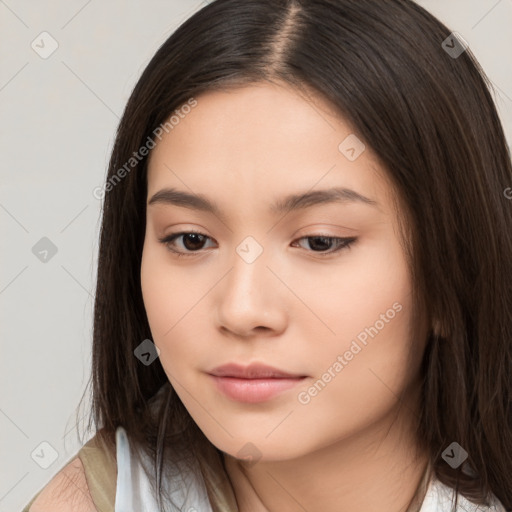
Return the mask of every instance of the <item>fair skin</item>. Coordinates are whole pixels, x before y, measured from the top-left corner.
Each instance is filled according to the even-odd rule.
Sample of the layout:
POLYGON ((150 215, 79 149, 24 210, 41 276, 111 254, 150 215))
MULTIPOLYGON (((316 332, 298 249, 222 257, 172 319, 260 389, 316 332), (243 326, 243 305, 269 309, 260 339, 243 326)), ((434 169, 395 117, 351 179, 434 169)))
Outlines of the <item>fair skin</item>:
MULTIPOLYGON (((200 194, 219 205, 220 215, 172 204, 154 203, 147 206, 147 223, 141 269, 141 288, 154 342, 159 347, 161 364, 187 410, 210 441, 224 452, 224 460, 240 512, 275 512, 406 511, 424 470, 428 454, 419 452, 412 428, 420 405, 419 368, 423 354, 426 325, 412 326, 411 284, 392 203, 392 187, 369 146, 352 162, 337 147, 354 130, 318 98, 305 98, 290 88, 259 84, 224 92, 209 92, 197 97, 198 104, 153 148, 148 165, 148 201, 161 189, 172 187, 190 193, 200 194), (258 361, 305 377, 300 384, 260 403, 241 403, 219 392, 207 372, 230 361, 245 365, 258 361), (378 207, 355 201, 318 204, 284 213, 273 213, 269 206, 285 195, 345 186, 376 202, 378 207), (181 236, 168 246, 181 253, 198 253, 180 258, 158 240, 172 233, 196 230, 208 237, 200 240, 181 236), (248 235, 264 250, 249 264, 236 249, 248 235), (346 356, 354 340, 373 325, 379 331, 355 354, 346 356), (335 252, 336 240, 317 239, 321 236, 358 239, 350 246, 335 252), (245 460, 238 453, 249 442, 254 461, 245 460), (421 334, 412 338, 409 329, 414 327, 421 334), (341 355, 343 370, 335 369, 341 355), (322 380, 320 391, 314 385, 322 380)), ((72 509, 87 512, 94 510, 80 461, 76 459, 49 484, 31 508, 31 512, 72 509), (72 475, 76 496, 63 494, 72 475)), ((253 254, 257 245, 241 246, 253 254)))
POLYGON ((68 512, 72 510, 79 512, 96 512, 97 510, 93 502, 92 497, 89 491, 83 465, 79 458, 75 457, 60 470, 44 488, 37 497, 30 507, 30 512, 68 512))
POLYGON ((155 345, 160 349, 160 362, 179 397, 207 438, 224 453, 226 467, 241 512, 269 512, 405 511, 425 469, 428 454, 419 452, 412 425, 420 405, 419 370, 424 348, 424 336, 410 338, 412 304, 410 274, 399 239, 396 214, 392 202, 393 189, 369 146, 352 162, 337 148, 354 130, 318 98, 304 97, 288 87, 259 83, 224 92, 208 92, 196 98, 199 104, 157 143, 148 162, 148 201, 160 190, 171 187, 203 196, 219 206, 219 214, 163 202, 149 203, 141 270, 142 293, 155 345), (207 372, 230 361, 244 365, 259 362, 306 376, 300 384, 260 403, 241 403, 219 392, 207 372), (376 207, 358 201, 317 204, 285 213, 271 212, 270 205, 286 195, 334 188, 347 187, 378 203, 376 207), (364 329, 377 325, 378 333, 338 371, 332 366, 364 329), (250 264, 235 249, 250 235, 264 251, 250 264), (158 238, 193 230, 205 235, 202 239, 181 236, 166 246, 158 238), (333 253, 337 242, 313 237, 357 238, 353 245, 333 253), (250 441, 255 459, 254 464, 236 455, 250 441), (376 323, 394 305, 401 308, 384 322, 376 323), (321 378, 329 382, 319 391, 310 388, 321 378), (191 256, 178 257, 171 249, 191 256))

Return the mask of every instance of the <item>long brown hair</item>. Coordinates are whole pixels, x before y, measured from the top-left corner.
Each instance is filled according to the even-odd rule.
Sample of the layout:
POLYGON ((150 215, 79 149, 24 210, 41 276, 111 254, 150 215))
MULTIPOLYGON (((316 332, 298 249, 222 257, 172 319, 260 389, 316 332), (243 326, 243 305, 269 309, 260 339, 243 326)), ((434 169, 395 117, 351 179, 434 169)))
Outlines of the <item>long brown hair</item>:
POLYGON ((411 0, 215 0, 185 21, 156 52, 133 90, 120 123, 109 166, 103 206, 94 317, 92 372, 92 408, 89 422, 112 447, 115 429, 122 424, 137 447, 152 455, 158 499, 162 498, 161 477, 166 454, 192 452, 201 460, 218 461, 220 453, 197 427, 171 386, 158 358, 147 367, 133 354, 136 347, 151 336, 141 292, 140 269, 145 227, 147 184, 147 156, 125 165, 177 108, 204 92, 263 81, 281 82, 312 92, 330 103, 352 125, 358 136, 375 152, 393 184, 399 199, 416 304, 424 310, 432 326, 423 360, 421 416, 417 436, 430 453, 430 461, 438 479, 479 504, 485 504, 492 491, 508 510, 512 508, 512 206, 503 191, 512 186, 512 169, 509 151, 491 94, 489 82, 469 48, 457 55, 448 49, 461 47, 450 36, 451 30, 411 0), (466 465, 452 468, 441 455, 455 441, 469 453, 466 465), (153 415, 148 406, 159 389, 163 400, 153 415))

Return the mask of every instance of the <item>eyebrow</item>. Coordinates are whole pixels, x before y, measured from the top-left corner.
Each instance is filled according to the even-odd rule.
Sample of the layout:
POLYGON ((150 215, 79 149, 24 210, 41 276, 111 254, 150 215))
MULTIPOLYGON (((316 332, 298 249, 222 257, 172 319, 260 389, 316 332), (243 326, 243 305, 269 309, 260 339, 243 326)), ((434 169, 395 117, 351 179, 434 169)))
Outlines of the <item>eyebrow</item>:
MULTIPOLYGON (((325 204, 338 203, 342 204, 359 203, 373 207, 378 208, 378 204, 375 200, 368 198, 353 190, 342 187, 334 187, 329 189, 303 192, 292 194, 280 199, 271 205, 270 210, 273 214, 285 214, 289 212, 314 206, 325 204)), ((201 194, 196 194, 183 191, 173 188, 164 188, 155 193, 148 202, 148 205, 162 204, 165 205, 174 205, 203 211, 211 213, 222 219, 223 217, 221 210, 217 204, 201 194)))

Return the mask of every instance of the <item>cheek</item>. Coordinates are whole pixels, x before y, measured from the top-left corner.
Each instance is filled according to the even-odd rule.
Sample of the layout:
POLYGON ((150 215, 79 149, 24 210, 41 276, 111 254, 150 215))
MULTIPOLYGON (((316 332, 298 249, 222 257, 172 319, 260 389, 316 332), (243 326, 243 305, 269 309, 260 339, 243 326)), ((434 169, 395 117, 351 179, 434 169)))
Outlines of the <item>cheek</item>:
MULTIPOLYGON (((317 439, 305 434, 306 442, 326 444, 340 437, 353 435, 387 415, 396 405, 399 398, 413 381, 418 371, 421 360, 420 350, 413 352, 413 360, 409 359, 411 341, 409 337, 411 306, 409 294, 396 295, 392 293, 391 299, 399 298, 394 303, 384 300, 376 304, 362 304, 365 314, 347 324, 337 323, 337 341, 319 345, 316 350, 309 353, 310 361, 314 361, 315 373, 306 386, 297 390, 294 413, 294 424, 304 432, 317 432, 317 439), (385 316, 388 323, 378 317, 382 312, 385 316)), ((291 430, 275 431, 276 440, 286 443, 291 430)))
POLYGON ((300 322, 303 328, 316 328, 316 338, 320 335, 326 342, 321 345, 341 350, 348 341, 378 321, 379 331, 388 332, 409 314, 409 302, 411 295, 409 270, 397 240, 381 235, 377 238, 365 240, 359 247, 355 247, 342 255, 336 263, 328 265, 317 265, 312 273, 311 268, 300 268, 294 275, 300 275, 300 279, 294 278, 291 271, 287 278, 312 314, 304 315, 300 322), (380 318, 385 313, 391 320, 383 324, 380 318), (397 313, 399 305, 403 307, 403 312, 397 313), (398 305, 393 309, 394 303, 398 305))
POLYGON ((170 338, 175 326, 179 324, 180 318, 184 316, 187 308, 187 304, 191 303, 194 294, 185 281, 184 272, 179 267, 171 264, 170 258, 162 248, 155 243, 145 243, 143 251, 141 265, 141 289, 146 312, 153 336, 158 339, 170 338))
POLYGON ((386 386, 398 393, 404 382, 409 380, 421 357, 420 349, 411 353, 416 354, 413 367, 409 369, 410 337, 412 302, 410 275, 399 243, 385 245, 381 242, 373 247, 355 253, 342 264, 347 266, 338 272, 328 273, 316 282, 321 284, 308 283, 307 273, 302 285, 309 287, 308 304, 323 322, 323 327, 312 314, 302 324, 302 331, 310 333, 302 338, 318 340, 319 325, 324 333, 314 347, 304 346, 304 353, 319 382, 318 391, 310 390, 323 396, 314 399, 318 405, 330 403, 331 400, 354 401, 354 406, 360 400, 371 401, 373 396, 377 402, 390 393, 386 386))
POLYGON ((145 309, 152 335, 152 340, 160 351, 160 362, 168 375, 178 375, 200 358, 202 336, 198 336, 199 326, 206 322, 206 318, 201 318, 202 310, 198 302, 201 297, 206 294, 211 284, 203 282, 191 284, 190 280, 179 266, 171 264, 169 259, 161 248, 146 244, 143 251, 141 266, 141 288, 145 309))
POLYGON ((308 387, 301 388, 307 394, 300 403, 313 401, 320 407, 329 405, 334 413, 333 403, 353 404, 356 408, 364 403, 368 406, 375 404, 399 394, 405 385, 412 380, 418 368, 422 356, 419 345, 417 351, 411 349, 410 333, 412 306, 408 295, 392 297, 399 299, 392 303, 384 301, 381 306, 373 303, 370 309, 367 304, 363 313, 347 322, 337 324, 337 335, 332 339, 325 337, 323 342, 315 344, 315 350, 305 354, 314 370, 308 387))

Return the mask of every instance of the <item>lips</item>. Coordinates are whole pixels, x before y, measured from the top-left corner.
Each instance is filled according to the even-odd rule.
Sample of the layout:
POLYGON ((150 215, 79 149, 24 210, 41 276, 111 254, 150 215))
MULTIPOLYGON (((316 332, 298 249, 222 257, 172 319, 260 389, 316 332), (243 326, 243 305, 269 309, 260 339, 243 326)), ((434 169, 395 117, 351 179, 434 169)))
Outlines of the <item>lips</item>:
POLYGON ((300 383, 306 376, 287 372, 273 367, 257 363, 246 366, 230 363, 216 368, 209 372, 209 374, 218 390, 233 401, 240 402, 251 403, 253 404, 269 400, 294 387, 300 383))
POLYGON ((258 363, 254 363, 247 366, 242 366, 234 363, 230 363, 218 367, 209 372, 212 375, 219 377, 230 377, 242 379, 269 379, 273 378, 280 379, 292 379, 304 377, 306 376, 304 375, 290 373, 273 367, 258 363))

